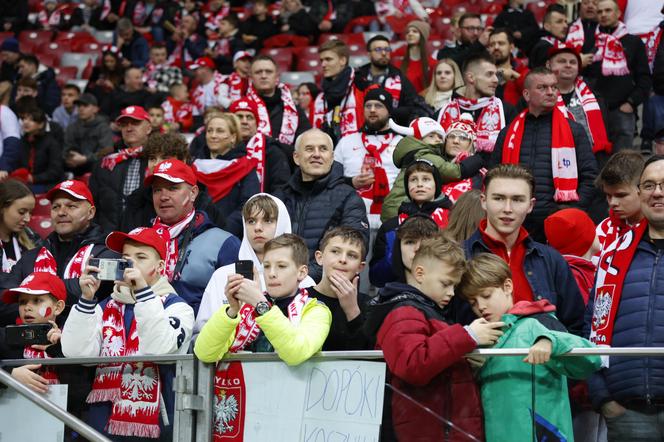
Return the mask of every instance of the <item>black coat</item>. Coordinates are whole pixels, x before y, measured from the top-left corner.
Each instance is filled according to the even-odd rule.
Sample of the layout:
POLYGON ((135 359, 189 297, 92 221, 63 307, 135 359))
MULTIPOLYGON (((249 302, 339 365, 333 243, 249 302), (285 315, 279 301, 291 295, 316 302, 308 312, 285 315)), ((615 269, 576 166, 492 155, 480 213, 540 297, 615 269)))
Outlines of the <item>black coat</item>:
POLYGON ((122 88, 117 88, 113 94, 113 98, 111 102, 107 104, 108 108, 103 111, 113 120, 120 114, 121 110, 129 106, 139 106, 146 107, 146 105, 153 95, 145 89, 141 89, 137 91, 130 92, 122 88))
POLYGON ((660 95, 664 95, 664 39, 662 39, 657 49, 657 50, 654 62, 653 73, 653 86, 655 94, 660 95))
POLYGON ((316 282, 320 281, 322 274, 322 269, 315 261, 314 254, 324 233, 331 228, 341 226, 352 227, 361 231, 365 238, 365 245, 369 243, 369 230, 365 205, 354 188, 344 183, 343 166, 339 163, 333 162, 332 168, 329 174, 313 182, 304 183, 299 169, 293 174, 285 187, 275 195, 283 201, 291 218, 292 232, 304 238, 308 248, 310 257, 309 274, 316 282))
POLYGON ((532 48, 529 54, 529 65, 530 69, 538 67, 544 66, 549 57, 548 54, 549 50, 554 46, 547 41, 540 37, 547 37, 556 38, 553 35, 546 31, 542 31, 542 33, 539 38, 532 47, 532 48))
POLYGON ((30 171, 33 177, 33 184, 51 187, 63 180, 64 174, 64 166, 62 156, 63 145, 53 136, 46 132, 44 132, 30 141, 24 136, 21 141, 21 157, 18 167, 30 169, 29 165, 32 157, 32 167, 30 171))
MULTIPOLYGON (((280 89, 277 88, 274 95, 271 97, 267 97, 261 96, 265 103, 269 114, 270 123, 272 130, 272 137, 278 140, 282 124, 284 108, 280 89)), ((295 133, 294 140, 303 132, 311 128, 311 123, 302 109, 297 106, 298 116, 298 125, 295 133)))
POLYGON ((447 45, 438 51, 437 58, 439 60, 446 58, 450 58, 458 64, 459 68, 463 70, 463 66, 466 59, 470 56, 486 51, 486 48, 478 41, 471 44, 464 44, 457 41, 455 43, 447 45))
POLYGON ((514 8, 507 4, 494 20, 493 25, 494 29, 503 28, 508 28, 513 31, 519 31, 521 34, 521 38, 515 40, 515 44, 524 54, 528 54, 536 40, 536 38, 540 32, 540 28, 534 15, 530 10, 523 8, 514 8))

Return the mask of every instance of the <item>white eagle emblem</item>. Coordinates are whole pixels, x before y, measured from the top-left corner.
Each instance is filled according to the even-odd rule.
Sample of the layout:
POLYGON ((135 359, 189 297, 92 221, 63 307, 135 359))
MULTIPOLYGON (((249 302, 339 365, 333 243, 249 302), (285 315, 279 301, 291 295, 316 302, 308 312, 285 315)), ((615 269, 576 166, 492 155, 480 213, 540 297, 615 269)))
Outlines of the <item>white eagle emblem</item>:
POLYGON ((593 325, 597 330, 601 330, 607 326, 612 304, 613 299, 610 293, 605 291, 599 291, 599 292, 595 300, 593 315, 593 325))
POLYGON ((164 162, 160 164, 158 172, 164 172, 169 170, 172 166, 172 162, 164 162))
POLYGON ((238 401, 234 395, 227 395, 223 390, 220 396, 215 396, 214 415, 214 423, 216 432, 222 434, 233 431, 234 427, 230 424, 237 418, 239 411, 238 401))

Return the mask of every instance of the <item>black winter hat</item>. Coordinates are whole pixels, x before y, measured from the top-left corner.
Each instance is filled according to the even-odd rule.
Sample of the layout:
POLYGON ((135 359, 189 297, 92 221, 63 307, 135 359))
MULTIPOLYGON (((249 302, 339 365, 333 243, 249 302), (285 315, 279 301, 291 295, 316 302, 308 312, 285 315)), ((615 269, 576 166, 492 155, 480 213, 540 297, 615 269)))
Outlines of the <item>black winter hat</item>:
POLYGON ((368 88, 364 98, 364 104, 368 101, 378 101, 385 105, 387 109, 389 114, 391 114, 393 110, 393 98, 390 93, 383 88, 378 86, 373 86, 368 88))

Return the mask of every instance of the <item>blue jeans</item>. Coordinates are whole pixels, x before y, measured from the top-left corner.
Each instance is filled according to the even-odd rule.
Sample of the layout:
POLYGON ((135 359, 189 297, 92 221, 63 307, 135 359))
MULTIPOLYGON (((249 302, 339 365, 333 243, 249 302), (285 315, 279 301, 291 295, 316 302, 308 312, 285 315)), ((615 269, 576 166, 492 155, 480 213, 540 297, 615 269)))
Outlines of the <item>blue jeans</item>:
POLYGON ((613 418, 605 418, 607 427, 608 442, 661 442, 664 438, 664 409, 660 408, 648 413, 627 409, 623 415, 613 418))

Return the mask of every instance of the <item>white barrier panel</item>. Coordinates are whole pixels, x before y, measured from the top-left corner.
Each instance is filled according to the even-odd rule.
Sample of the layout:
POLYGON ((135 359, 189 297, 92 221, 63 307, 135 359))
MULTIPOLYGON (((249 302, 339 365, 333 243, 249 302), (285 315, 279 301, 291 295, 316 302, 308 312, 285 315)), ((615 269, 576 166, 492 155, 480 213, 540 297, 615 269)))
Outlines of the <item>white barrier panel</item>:
POLYGON ((297 367, 289 367, 281 362, 240 363, 224 364, 226 371, 215 377, 213 427, 221 437, 215 437, 215 441, 228 440, 290 442, 296 441, 311 442, 335 441, 378 442, 382 416, 385 376, 385 362, 347 360, 343 361, 307 362, 297 367))
MULTIPOLYGON (((64 437, 64 423, 56 418, 13 390, 0 390, 0 440, 5 441, 36 442, 62 442, 64 437)), ((63 409, 67 410, 67 399, 68 385, 58 385, 49 385, 49 390, 45 397, 63 409)))

